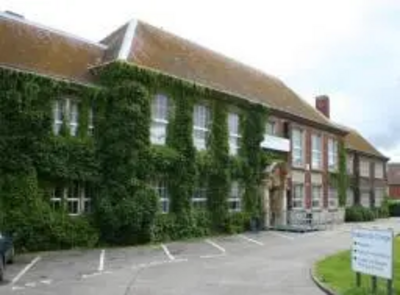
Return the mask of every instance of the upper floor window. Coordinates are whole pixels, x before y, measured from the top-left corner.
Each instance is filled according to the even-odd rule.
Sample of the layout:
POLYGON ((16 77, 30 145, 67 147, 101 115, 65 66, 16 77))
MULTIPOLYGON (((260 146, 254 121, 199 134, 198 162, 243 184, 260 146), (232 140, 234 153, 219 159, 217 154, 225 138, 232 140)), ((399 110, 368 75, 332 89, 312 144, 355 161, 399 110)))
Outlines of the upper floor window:
POLYGON ((354 158, 352 154, 348 154, 347 157, 347 170, 348 174, 353 174, 353 172, 354 158))
POLYGON ((368 160, 364 159, 360 160, 360 176, 365 177, 370 177, 370 162, 368 160))
POLYGON ((193 139, 194 145, 198 150, 202 150, 206 149, 207 145, 207 140, 209 132, 210 120, 210 110, 207 106, 201 105, 195 105, 194 107, 193 120, 194 124, 193 129, 193 139))
POLYGON ((335 170, 337 170, 338 166, 338 148, 337 141, 331 138, 329 138, 328 141, 328 167, 330 171, 335 170))
POLYGON ((321 169, 322 167, 322 141, 321 136, 314 134, 312 136, 312 168, 315 169, 321 169))
POLYGON ((277 133, 277 125, 275 121, 268 121, 266 125, 266 134, 269 135, 276 135, 277 133))
POLYGON ((66 122, 69 126, 70 136, 77 136, 78 127, 79 121, 78 123, 79 115, 78 102, 72 99, 64 98, 66 99, 59 99, 54 102, 53 109, 53 115, 54 119, 53 126, 53 130, 56 135, 60 134, 61 127, 65 119, 69 120, 66 122))
POLYGON ((241 138, 239 127, 239 115, 235 113, 229 113, 228 115, 228 119, 229 139, 229 149, 230 155, 236 155, 238 154, 240 138, 241 138))
POLYGON ((293 129, 292 132, 292 162, 293 166, 295 166, 300 167, 304 165, 304 134, 303 130, 297 129, 293 129))
POLYGON ((152 119, 151 126, 150 134, 151 138, 151 143, 156 144, 165 144, 167 132, 168 118, 168 97, 164 95, 159 94, 154 97, 152 101, 151 112, 152 119))
POLYGON ((94 132, 94 121, 93 108, 90 108, 89 111, 88 128, 88 134, 91 136, 93 136, 94 132))
POLYGON ((375 178, 381 179, 384 178, 384 171, 382 170, 384 170, 383 166, 384 167, 383 163, 377 162, 375 164, 375 178))

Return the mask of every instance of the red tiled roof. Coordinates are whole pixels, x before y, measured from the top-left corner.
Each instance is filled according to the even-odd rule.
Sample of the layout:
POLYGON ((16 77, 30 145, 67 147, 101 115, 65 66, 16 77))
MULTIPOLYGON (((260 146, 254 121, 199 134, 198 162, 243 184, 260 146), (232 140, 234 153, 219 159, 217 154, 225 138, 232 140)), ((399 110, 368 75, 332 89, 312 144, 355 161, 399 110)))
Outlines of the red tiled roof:
POLYGON ((84 82, 90 82, 92 79, 90 72, 86 69, 91 66, 101 63, 103 58, 105 48, 99 44, 92 43, 37 25, 33 25, 23 19, 19 20, 15 17, 10 17, 3 13, 0 13, 0 65, 36 72, 43 74, 84 82))

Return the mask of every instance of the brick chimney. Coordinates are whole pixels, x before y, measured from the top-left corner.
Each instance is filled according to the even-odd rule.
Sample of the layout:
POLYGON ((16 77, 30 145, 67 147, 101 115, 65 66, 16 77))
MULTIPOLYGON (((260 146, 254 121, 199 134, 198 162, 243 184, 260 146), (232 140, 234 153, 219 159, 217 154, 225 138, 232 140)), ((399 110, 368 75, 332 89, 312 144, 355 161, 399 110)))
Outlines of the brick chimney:
POLYGON ((316 109, 320 111, 322 113, 328 118, 330 118, 330 104, 329 97, 326 95, 321 95, 316 97, 315 104, 316 109))

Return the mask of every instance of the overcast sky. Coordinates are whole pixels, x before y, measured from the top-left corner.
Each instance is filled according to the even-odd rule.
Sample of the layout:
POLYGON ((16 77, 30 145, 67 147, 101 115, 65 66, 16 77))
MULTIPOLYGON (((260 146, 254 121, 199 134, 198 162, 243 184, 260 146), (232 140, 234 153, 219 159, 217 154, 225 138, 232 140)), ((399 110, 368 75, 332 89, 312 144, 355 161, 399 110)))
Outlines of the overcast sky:
POLYGON ((28 19, 96 41, 132 18, 137 18, 196 42, 281 78, 285 83, 313 105, 315 95, 326 94, 331 97, 331 117, 336 121, 359 130, 362 134, 393 160, 400 162, 400 0, 245 0, 218 0, 185 1, 179 0, 96 0, 0 0, 0 10, 10 10, 22 14, 28 19))

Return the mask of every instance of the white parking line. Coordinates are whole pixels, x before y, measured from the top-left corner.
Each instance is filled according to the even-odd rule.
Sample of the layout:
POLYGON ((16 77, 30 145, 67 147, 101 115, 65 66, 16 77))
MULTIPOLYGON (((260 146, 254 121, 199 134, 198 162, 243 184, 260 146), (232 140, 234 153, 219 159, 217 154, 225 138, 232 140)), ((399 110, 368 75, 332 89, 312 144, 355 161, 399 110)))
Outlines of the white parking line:
POLYGON ((12 279, 11 284, 13 285, 17 283, 22 277, 24 275, 42 258, 39 256, 38 256, 34 259, 23 269, 12 279))
POLYGON ((226 250, 222 247, 216 243, 208 239, 204 241, 208 242, 207 243, 213 246, 219 250, 223 253, 226 253, 226 250))
POLYGON ((294 240, 294 237, 293 237, 283 234, 273 231, 270 231, 271 234, 276 236, 290 240, 294 240))
POLYGON ((175 257, 171 254, 169 250, 165 244, 161 244, 161 246, 165 253, 168 257, 170 260, 175 260, 175 257))
POLYGON ((104 266, 105 254, 105 249, 102 249, 100 254, 100 258, 99 262, 98 271, 101 272, 104 270, 104 266))
POLYGON ((250 238, 245 235, 241 234, 242 235, 237 235, 243 239, 256 244, 260 246, 261 246, 265 245, 261 242, 254 239, 250 238))

